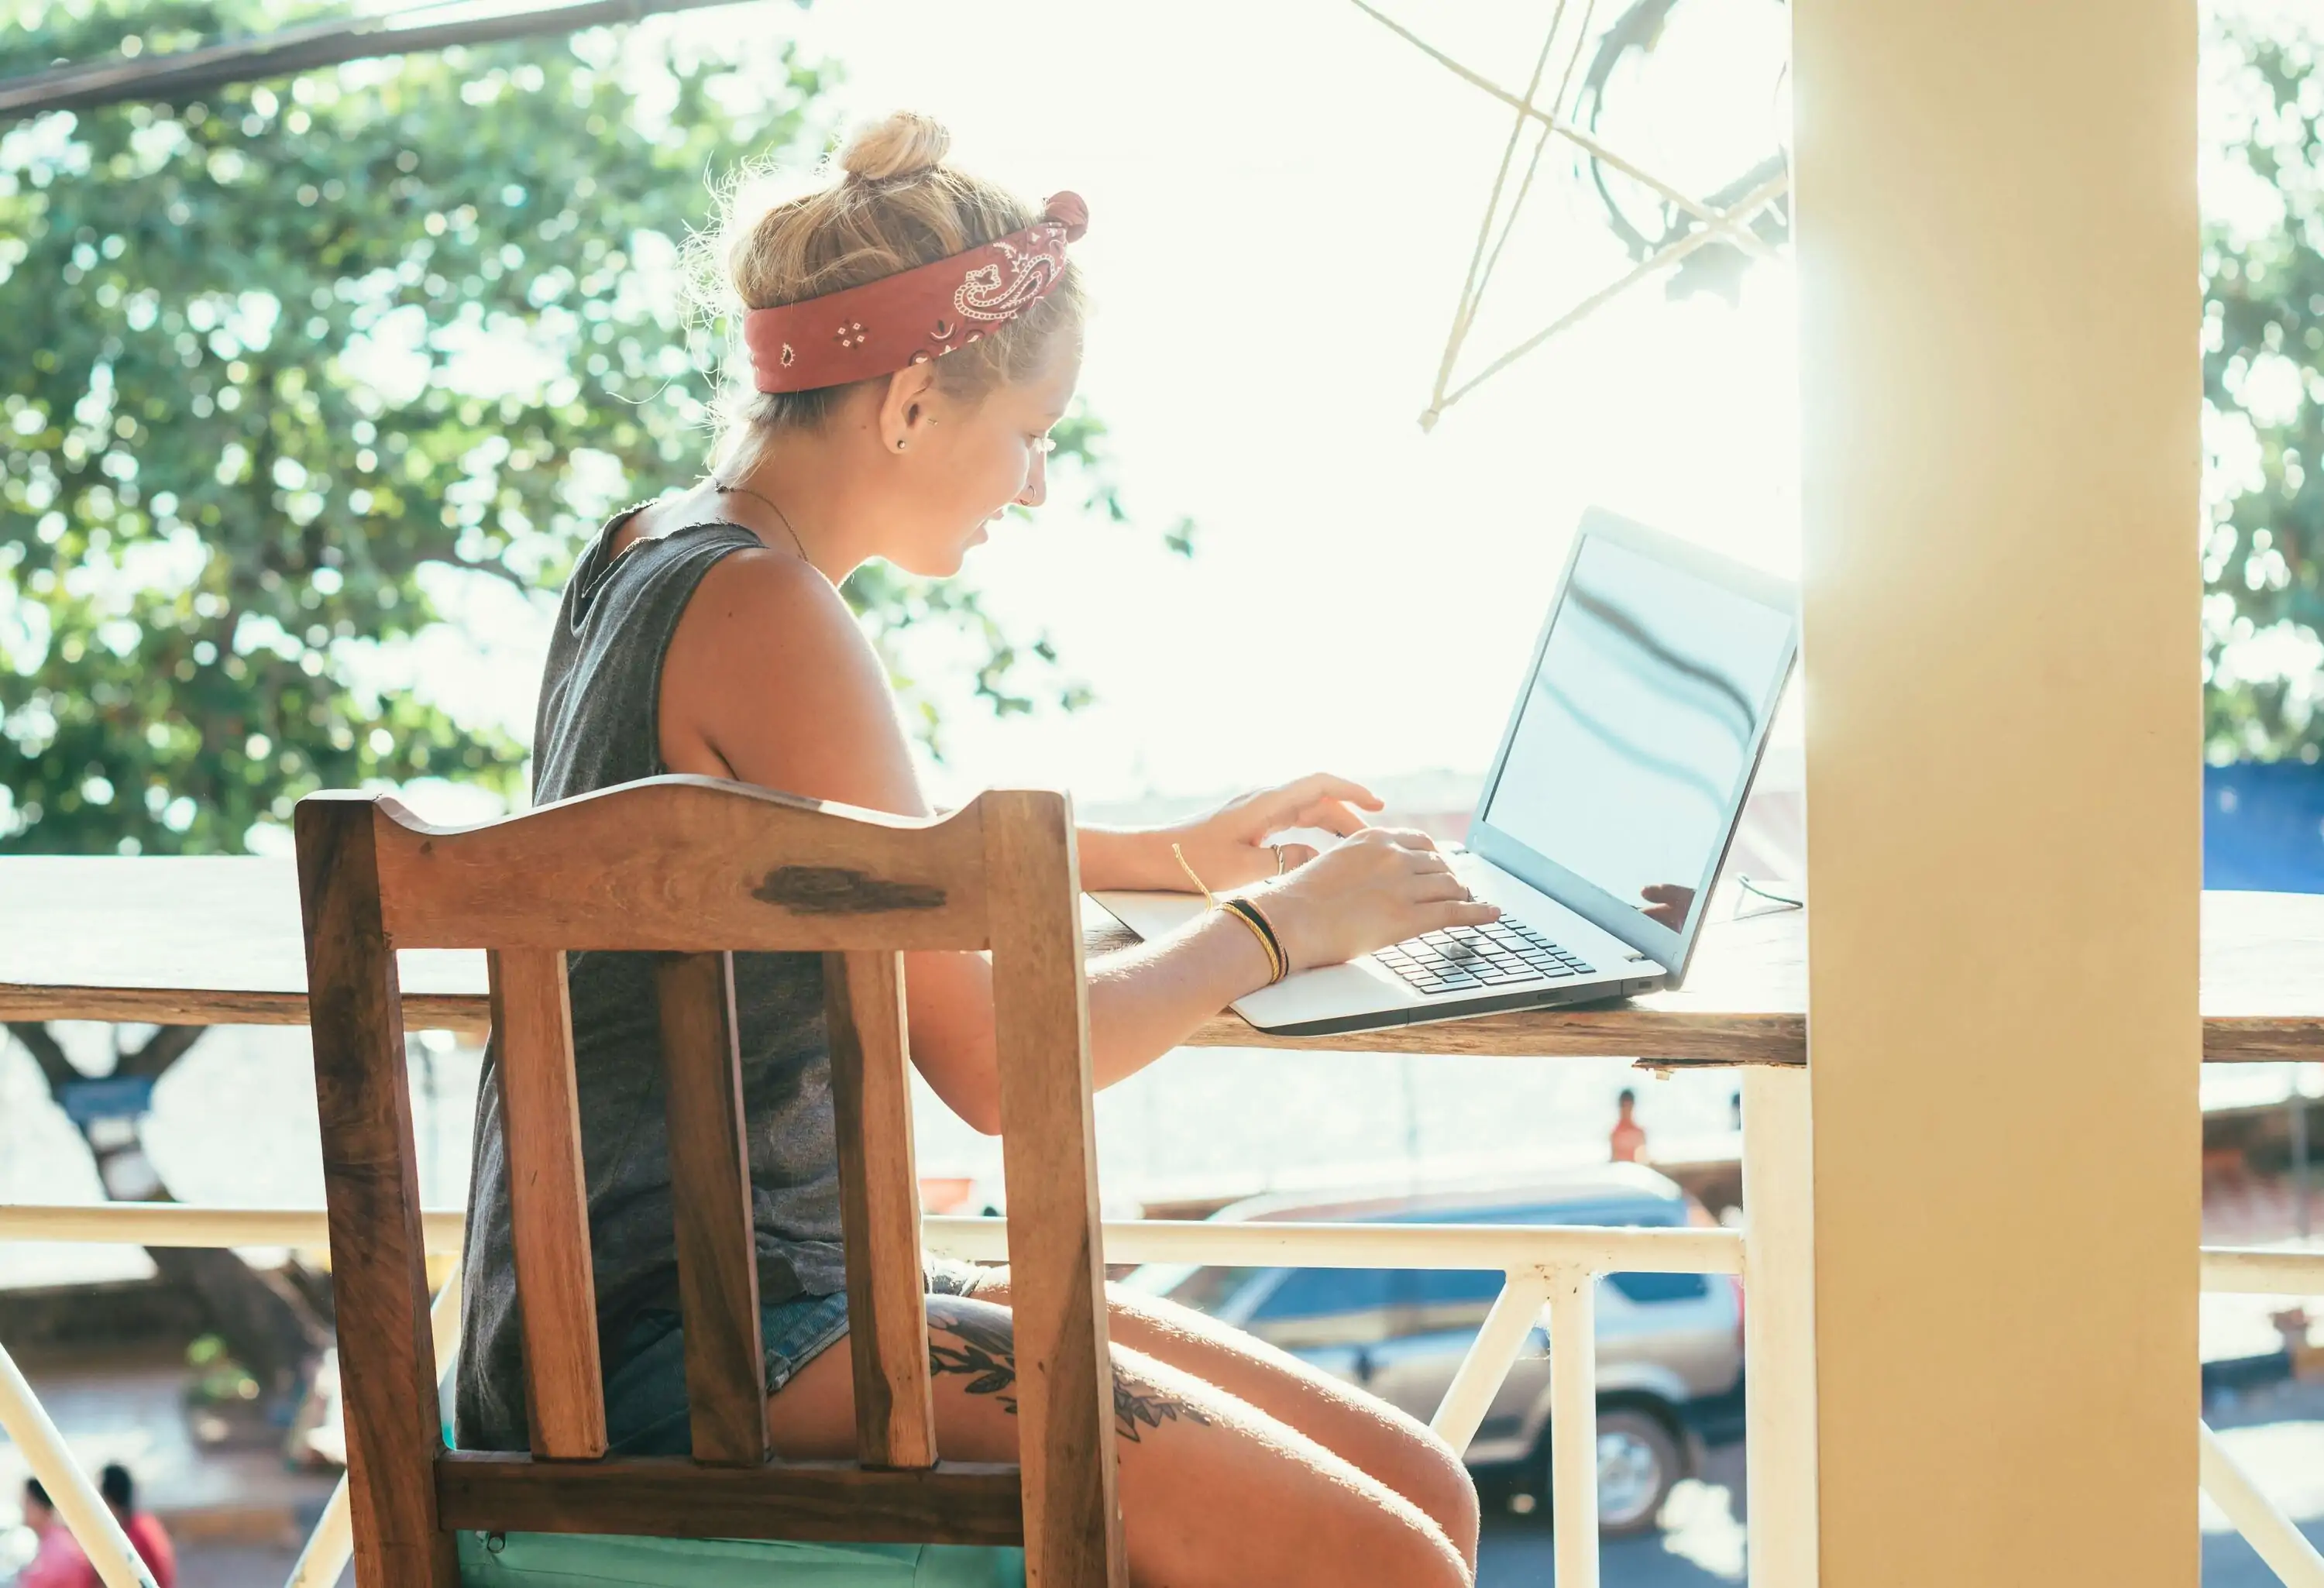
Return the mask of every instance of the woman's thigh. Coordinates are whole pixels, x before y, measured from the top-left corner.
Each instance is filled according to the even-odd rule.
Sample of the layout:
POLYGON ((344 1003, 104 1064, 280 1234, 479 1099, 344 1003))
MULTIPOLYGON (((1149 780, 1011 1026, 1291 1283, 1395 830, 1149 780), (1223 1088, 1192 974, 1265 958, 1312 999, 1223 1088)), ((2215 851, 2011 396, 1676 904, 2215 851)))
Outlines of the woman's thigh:
MULTIPOLYGON (((1478 1532, 1478 1505, 1474 1484, 1458 1454, 1425 1425, 1397 1408, 1243 1332, 1175 1303, 1108 1286, 1111 1340, 1217 1388, 1322 1445, 1424 1510, 1473 1565, 1478 1532)), ((1008 1270, 996 1268, 981 1274, 970 1294, 980 1300, 1008 1304, 1008 1270)))
MULTIPOLYGON (((1142 1588, 1242 1588, 1258 1582, 1277 1588, 1462 1588, 1471 1581, 1467 1562, 1433 1519, 1404 1497, 1308 1437, 1217 1387, 1124 1345, 1113 1351, 1119 1482, 1131 1577, 1142 1588)), ((1008 1311, 989 1302, 937 1296, 928 1301, 938 1447, 947 1460, 1011 1462, 1019 1457, 1013 1340, 1008 1311)), ((846 1459, 854 1450, 852 1366, 849 1352, 833 1348, 808 1363, 770 1402, 770 1424, 777 1450, 791 1459, 846 1459)))

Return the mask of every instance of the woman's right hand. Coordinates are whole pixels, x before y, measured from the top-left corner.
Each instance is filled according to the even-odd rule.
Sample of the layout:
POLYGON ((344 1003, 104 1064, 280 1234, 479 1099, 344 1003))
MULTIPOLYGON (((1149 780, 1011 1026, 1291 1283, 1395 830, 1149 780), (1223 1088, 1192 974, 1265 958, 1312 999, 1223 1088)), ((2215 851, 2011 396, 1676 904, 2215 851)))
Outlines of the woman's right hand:
POLYGON ((1294 971, 1339 963, 1427 931, 1451 927, 1482 925, 1500 918, 1499 908, 1475 900, 1426 834, 1416 830, 1373 826, 1347 838, 1252 896, 1272 925, 1294 971))

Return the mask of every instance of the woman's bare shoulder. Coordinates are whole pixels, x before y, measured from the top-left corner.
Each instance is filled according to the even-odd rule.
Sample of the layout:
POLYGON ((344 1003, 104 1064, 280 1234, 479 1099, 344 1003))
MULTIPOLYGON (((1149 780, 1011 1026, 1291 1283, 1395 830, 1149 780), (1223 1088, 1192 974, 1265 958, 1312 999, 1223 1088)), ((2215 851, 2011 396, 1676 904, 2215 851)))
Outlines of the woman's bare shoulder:
POLYGON ((715 617, 752 616, 777 611, 804 618, 835 617, 853 631, 853 619, 840 593, 818 570, 790 551, 759 546, 735 550, 719 558, 705 573, 689 608, 703 606, 715 617))
POLYGON ((720 559, 706 571, 688 603, 672 642, 667 666, 685 671, 699 667, 718 683, 762 682, 771 672, 800 681, 853 674, 876 680, 883 676, 868 642, 839 592, 814 568, 792 555, 767 548, 741 549, 720 559))
POLYGON ((729 775, 821 798, 897 809, 899 799, 918 806, 884 668, 840 594, 820 573, 799 559, 771 549, 749 549, 724 557, 704 576, 674 636, 664 665, 661 734, 666 760, 678 771, 707 755, 729 775))

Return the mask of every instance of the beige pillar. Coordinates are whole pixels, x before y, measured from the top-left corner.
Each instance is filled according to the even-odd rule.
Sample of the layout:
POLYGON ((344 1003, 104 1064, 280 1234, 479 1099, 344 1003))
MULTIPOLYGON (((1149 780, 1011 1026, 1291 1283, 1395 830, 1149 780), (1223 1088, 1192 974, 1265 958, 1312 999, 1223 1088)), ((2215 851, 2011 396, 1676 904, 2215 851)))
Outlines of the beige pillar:
POLYGON ((2194 0, 1794 0, 1796 167, 1802 297, 1816 1317, 1821 1581, 1826 1588, 1997 1588, 2004 1585, 2197 1583, 2198 910, 2200 880, 2198 267, 2194 0))

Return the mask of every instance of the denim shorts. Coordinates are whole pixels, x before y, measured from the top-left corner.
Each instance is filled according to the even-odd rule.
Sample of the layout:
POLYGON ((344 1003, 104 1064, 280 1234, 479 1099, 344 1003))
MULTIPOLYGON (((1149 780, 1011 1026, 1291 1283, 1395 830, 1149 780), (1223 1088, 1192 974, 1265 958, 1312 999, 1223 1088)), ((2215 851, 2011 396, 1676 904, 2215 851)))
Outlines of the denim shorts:
MULTIPOLYGON (((652 1308, 640 1314, 607 1362, 604 1395, 610 1454, 621 1455, 690 1455, 690 1417, 686 1381, 682 1320, 678 1312, 652 1308)), ((844 1294, 802 1296, 761 1306, 761 1329, 767 1389, 771 1396, 818 1355, 841 1341, 848 1330, 847 1298, 844 1294)), ((983 1270, 976 1264, 931 1258, 925 1263, 929 1294, 959 1296, 968 1294, 983 1270)))

